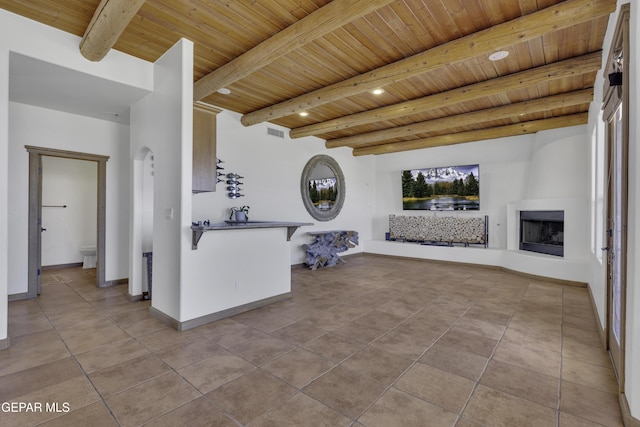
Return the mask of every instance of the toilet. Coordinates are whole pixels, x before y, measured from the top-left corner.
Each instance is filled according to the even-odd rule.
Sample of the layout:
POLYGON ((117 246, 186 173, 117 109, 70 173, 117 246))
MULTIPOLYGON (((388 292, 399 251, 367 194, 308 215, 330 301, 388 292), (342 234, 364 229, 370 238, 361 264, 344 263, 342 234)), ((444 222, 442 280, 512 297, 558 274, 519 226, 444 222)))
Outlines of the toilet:
POLYGON ((78 247, 78 252, 82 254, 84 258, 83 261, 83 269, 96 268, 96 260, 97 256, 96 253, 96 245, 86 245, 78 247))

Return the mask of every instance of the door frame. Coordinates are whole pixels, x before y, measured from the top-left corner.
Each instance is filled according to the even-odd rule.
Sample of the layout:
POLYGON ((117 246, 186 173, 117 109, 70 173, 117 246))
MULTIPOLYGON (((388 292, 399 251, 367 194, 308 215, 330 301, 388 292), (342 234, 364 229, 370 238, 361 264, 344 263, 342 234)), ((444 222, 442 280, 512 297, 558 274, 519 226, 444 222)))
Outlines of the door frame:
POLYGON ((31 146, 24 146, 29 154, 29 197, 28 220, 28 290, 25 298, 33 298, 40 294, 40 279, 41 267, 40 263, 41 239, 42 176, 42 156, 46 156, 97 162, 97 200, 96 275, 97 287, 106 287, 105 272, 106 211, 106 163, 110 156, 31 146))
POLYGON ((619 107, 622 106, 621 122, 621 136, 622 140, 619 147, 621 151, 622 163, 618 172, 621 176, 621 225, 622 229, 620 246, 622 254, 612 253, 620 258, 620 276, 620 347, 612 351, 611 335, 613 326, 611 321, 612 313, 612 271, 611 254, 607 254, 606 287, 606 299, 605 338, 606 348, 610 355, 615 373, 618 380, 618 390, 620 394, 624 393, 625 387, 625 355, 626 313, 628 214, 628 174, 629 130, 629 65, 630 43, 629 36, 630 4, 624 4, 621 8, 604 70, 605 83, 603 90, 603 118, 605 125, 605 132, 607 152, 607 193, 606 230, 608 230, 606 238, 607 249, 612 250, 610 233, 615 233, 612 229, 611 222, 615 214, 615 209, 612 204, 613 173, 618 170, 613 165, 616 147, 616 142, 612 140, 611 120, 615 115, 619 107), (621 71, 623 75, 622 85, 612 86, 607 76, 615 71, 621 71), (616 65, 616 57, 620 51, 623 56, 622 66, 616 65))

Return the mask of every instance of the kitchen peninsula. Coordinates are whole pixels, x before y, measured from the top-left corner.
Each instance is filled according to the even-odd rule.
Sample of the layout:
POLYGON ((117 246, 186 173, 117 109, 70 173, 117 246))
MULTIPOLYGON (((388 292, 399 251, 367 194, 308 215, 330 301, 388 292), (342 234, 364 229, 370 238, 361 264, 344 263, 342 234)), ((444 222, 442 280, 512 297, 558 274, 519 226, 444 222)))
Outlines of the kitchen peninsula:
POLYGON ((287 299, 291 297, 291 236, 299 227, 314 225, 310 223, 283 221, 250 221, 241 223, 231 222, 191 226, 192 249, 184 253, 183 259, 185 270, 189 272, 187 280, 181 280, 179 298, 182 309, 180 318, 170 317, 159 309, 151 307, 150 312, 157 318, 178 330, 186 330, 224 318, 287 299))

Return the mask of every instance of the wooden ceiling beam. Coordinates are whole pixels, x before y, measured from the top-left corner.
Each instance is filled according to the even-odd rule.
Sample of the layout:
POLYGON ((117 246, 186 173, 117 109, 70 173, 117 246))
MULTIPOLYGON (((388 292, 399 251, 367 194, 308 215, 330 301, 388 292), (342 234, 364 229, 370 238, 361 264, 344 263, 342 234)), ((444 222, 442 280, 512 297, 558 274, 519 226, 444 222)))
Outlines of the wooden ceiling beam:
POLYGON ((509 91, 568 77, 594 72, 601 68, 602 60, 602 52, 593 53, 493 79, 408 101, 305 126, 290 130, 290 138, 297 138, 314 135, 316 136, 357 126, 400 118, 450 106, 503 93, 509 91))
POLYGON ((346 146, 354 148, 360 146, 375 144, 384 141, 427 133, 441 131, 453 128, 474 125, 499 120, 513 118, 523 115, 536 113, 583 104, 587 104, 593 100, 593 88, 576 91, 516 103, 494 108, 475 111, 417 123, 382 130, 329 140, 324 144, 328 148, 334 148, 346 146))
POLYGON ((609 14, 615 10, 617 3, 613 0, 566 0, 558 4, 504 23, 438 46, 423 52, 371 71, 304 94, 280 103, 245 114, 241 119, 242 124, 247 126, 298 113, 340 99, 381 87, 481 55, 486 55, 506 47, 526 41, 609 14))
POLYGON ((393 143, 384 144, 354 149, 352 153, 355 156, 384 154, 456 144, 529 134, 544 130, 580 125, 588 123, 588 112, 547 119, 535 120, 516 124, 479 130, 475 130, 453 134, 393 143))
POLYGON ((86 59, 96 62, 102 60, 116 43, 121 35, 129 24, 140 8, 144 4, 145 0, 101 0, 86 30, 80 43, 80 52, 86 59))
POLYGON ((312 41, 338 29, 350 22, 389 4, 395 0, 335 0, 326 5, 281 31, 243 54, 198 80, 194 85, 194 100, 198 101, 213 93, 223 87, 243 78, 273 62, 283 55, 299 48, 312 41))

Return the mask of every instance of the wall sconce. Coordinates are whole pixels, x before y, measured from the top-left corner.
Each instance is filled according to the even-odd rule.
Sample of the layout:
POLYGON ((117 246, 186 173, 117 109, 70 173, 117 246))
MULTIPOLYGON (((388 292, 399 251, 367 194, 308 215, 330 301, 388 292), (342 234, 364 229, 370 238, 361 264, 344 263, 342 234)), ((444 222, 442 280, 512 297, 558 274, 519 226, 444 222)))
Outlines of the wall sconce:
POLYGON ((620 71, 615 71, 617 72, 613 72, 608 75, 609 81, 610 86, 622 86, 623 82, 623 73, 620 71))

